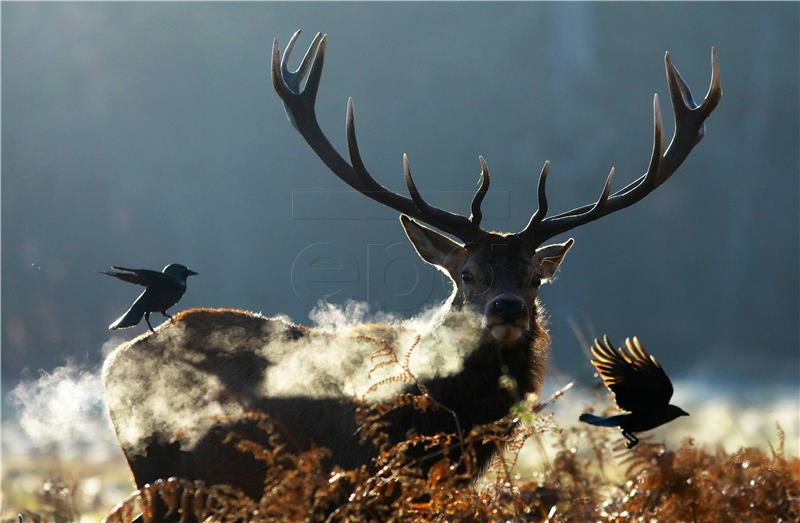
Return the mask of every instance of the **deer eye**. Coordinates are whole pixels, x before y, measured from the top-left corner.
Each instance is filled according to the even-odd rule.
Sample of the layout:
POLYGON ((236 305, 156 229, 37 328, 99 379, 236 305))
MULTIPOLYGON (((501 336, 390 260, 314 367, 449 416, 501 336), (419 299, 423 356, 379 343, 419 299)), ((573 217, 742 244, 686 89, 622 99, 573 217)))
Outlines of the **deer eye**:
POLYGON ((463 283, 470 283, 474 282, 474 276, 468 271, 462 271, 460 275, 463 283))

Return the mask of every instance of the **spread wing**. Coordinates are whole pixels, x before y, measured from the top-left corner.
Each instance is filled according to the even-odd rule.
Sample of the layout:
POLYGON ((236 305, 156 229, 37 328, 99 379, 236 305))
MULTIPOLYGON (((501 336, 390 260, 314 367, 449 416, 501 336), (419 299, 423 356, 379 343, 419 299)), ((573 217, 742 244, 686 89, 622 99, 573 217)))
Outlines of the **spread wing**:
POLYGON ((112 266, 112 270, 101 272, 119 279, 131 283, 147 287, 166 283, 170 284, 174 283, 171 277, 160 272, 146 269, 130 269, 118 266, 112 266))
POLYGON ((602 342, 596 339, 591 351, 595 359, 591 362, 600 374, 607 388, 614 394, 616 403, 619 408, 628 411, 647 410, 668 405, 673 393, 673 387, 669 378, 655 358, 646 352, 636 337, 626 340, 627 353, 623 348, 615 349, 606 335, 602 342))

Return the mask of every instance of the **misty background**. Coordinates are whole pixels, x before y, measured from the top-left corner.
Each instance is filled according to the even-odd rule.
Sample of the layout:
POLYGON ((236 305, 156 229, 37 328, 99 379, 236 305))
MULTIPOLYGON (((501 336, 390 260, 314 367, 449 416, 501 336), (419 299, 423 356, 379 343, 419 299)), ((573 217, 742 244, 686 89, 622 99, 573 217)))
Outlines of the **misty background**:
MULTIPOLYGON (((519 231, 536 207, 536 177, 545 159, 553 162, 547 186, 552 213, 596 200, 611 165, 617 168, 617 189, 645 170, 652 143, 652 94, 660 92, 667 136, 672 136, 672 119, 662 57, 667 49, 698 100, 710 80, 710 47, 718 49, 724 97, 708 123, 707 136, 668 183, 633 207, 571 232, 576 241, 555 282, 539 293, 551 315, 553 370, 590 382, 592 371, 577 335, 639 336, 674 377, 718 384, 743 400, 782 385, 796 392, 800 373, 798 353, 798 4, 419 3, 387 4, 3 3, 2 12, 2 391, 70 361, 96 367, 111 336, 106 326, 125 311, 140 290, 96 273, 112 265, 158 269, 177 261, 198 272, 175 311, 192 307, 232 307, 288 316, 302 324, 319 299, 368 301, 371 309, 409 316, 446 298, 448 287, 439 274, 416 258, 393 211, 351 191, 323 165, 288 122, 269 80, 268 65, 273 36, 284 45, 297 28, 305 30, 295 50, 295 64, 317 30, 328 33, 329 44, 317 105, 319 121, 334 145, 344 152, 346 97, 353 96, 360 149, 371 172, 386 187, 405 193, 400 157, 407 151, 418 187, 432 204, 466 214, 478 177, 478 153, 487 157, 493 186, 484 204, 486 228, 519 231)), ((147 328, 117 332, 113 344, 147 328)))

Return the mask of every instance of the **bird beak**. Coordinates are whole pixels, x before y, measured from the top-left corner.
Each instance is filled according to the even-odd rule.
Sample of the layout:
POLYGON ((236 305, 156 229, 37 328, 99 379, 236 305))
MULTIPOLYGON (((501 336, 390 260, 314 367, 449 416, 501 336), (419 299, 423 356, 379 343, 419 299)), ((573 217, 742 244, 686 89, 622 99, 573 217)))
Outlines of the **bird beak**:
POLYGON ((198 273, 194 271, 187 269, 187 275, 189 276, 194 275, 198 275, 198 273))
POLYGON ((682 415, 685 416, 690 416, 690 414, 688 412, 682 411, 682 415))

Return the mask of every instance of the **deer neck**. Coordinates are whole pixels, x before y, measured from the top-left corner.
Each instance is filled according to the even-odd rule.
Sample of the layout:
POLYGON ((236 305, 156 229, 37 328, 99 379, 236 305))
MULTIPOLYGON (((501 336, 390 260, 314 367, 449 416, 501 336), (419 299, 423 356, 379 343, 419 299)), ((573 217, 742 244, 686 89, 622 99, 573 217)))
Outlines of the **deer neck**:
POLYGON ((445 312, 441 324, 445 329, 455 331, 462 328, 462 339, 470 346, 458 348, 467 353, 462 369, 457 373, 447 376, 438 376, 423 382, 435 400, 456 413, 464 428, 478 424, 494 421, 506 415, 512 405, 522 400, 529 393, 539 393, 542 386, 550 340, 546 328, 544 317, 537 304, 531 323, 532 327, 512 343, 500 343, 480 324, 480 320, 472 317, 458 306, 450 306, 445 312), (476 409, 475 405, 481 405, 482 409, 476 409))

